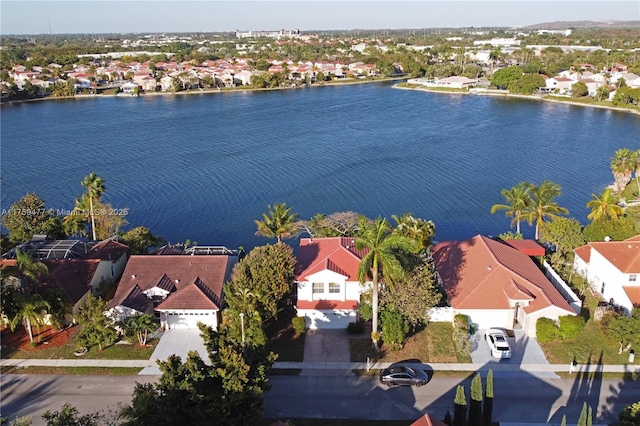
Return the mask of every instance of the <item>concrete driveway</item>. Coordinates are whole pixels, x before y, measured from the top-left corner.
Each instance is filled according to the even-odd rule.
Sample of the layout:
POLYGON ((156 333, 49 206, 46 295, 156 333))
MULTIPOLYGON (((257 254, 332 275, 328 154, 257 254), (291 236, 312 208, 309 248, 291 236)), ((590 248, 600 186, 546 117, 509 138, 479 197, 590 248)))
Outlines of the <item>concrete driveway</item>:
MULTIPOLYGON (((189 351, 193 350, 197 351, 201 358, 208 364, 210 363, 206 349, 199 329, 172 329, 163 333, 156 348, 151 356, 150 360, 159 360, 166 361, 170 355, 174 354, 180 356, 183 361, 186 360, 189 351)), ((161 375, 158 365, 154 365, 145 368, 138 374, 142 375, 161 375)))
MULTIPOLYGON (((485 334, 486 330, 480 329, 471 337, 472 345, 472 353, 471 351, 472 362, 482 366, 494 364, 506 364, 521 365, 525 364, 532 365, 547 365, 549 364, 545 356, 536 339, 526 336, 524 332, 518 329, 514 330, 515 337, 507 337, 512 353, 512 358, 508 359, 497 359, 492 357, 487 343, 485 339, 485 334)), ((541 378, 559 378, 554 372, 540 372, 535 375, 541 378)), ((494 374, 510 374, 507 372, 494 372, 494 374)))
POLYGON ((325 375, 351 375, 350 366, 350 355, 349 336, 345 330, 316 330, 307 330, 305 341, 303 367, 301 374, 305 376, 325 375), (337 363, 338 369, 321 369, 313 368, 315 363, 317 365, 324 363, 337 363), (305 369, 304 366, 308 364, 309 368, 305 369))

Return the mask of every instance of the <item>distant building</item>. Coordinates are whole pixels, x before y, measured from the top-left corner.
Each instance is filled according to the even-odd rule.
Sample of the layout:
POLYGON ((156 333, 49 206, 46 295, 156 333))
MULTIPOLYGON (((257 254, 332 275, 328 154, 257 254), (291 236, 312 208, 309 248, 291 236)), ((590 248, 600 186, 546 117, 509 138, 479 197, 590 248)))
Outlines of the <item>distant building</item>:
POLYGON ((541 35, 546 34, 557 34, 561 35, 568 36, 572 34, 572 30, 571 29, 561 30, 546 30, 542 29, 544 30, 537 30, 537 34, 541 35))
POLYGON ((488 44, 494 47, 498 47, 519 46, 521 41, 514 38, 494 38, 487 40, 479 40, 472 42, 475 46, 488 44))
POLYGON ((300 36, 300 32, 298 29, 290 30, 286 30, 283 29, 275 31, 242 31, 236 30, 236 38, 242 39, 245 38, 255 38, 266 37, 279 39, 282 38, 296 38, 300 36))

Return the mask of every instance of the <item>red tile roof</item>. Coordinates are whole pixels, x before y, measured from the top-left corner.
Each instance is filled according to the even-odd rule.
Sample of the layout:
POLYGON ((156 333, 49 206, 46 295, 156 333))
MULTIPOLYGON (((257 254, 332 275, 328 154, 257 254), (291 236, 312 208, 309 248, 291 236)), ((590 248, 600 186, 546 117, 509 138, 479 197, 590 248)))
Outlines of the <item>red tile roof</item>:
POLYGON ((413 426, 448 426, 443 422, 441 421, 436 419, 432 416, 427 413, 426 413, 410 425, 413 426))
POLYGON ((91 282, 94 277, 100 261, 99 259, 50 259, 43 260, 49 269, 49 276, 44 280, 44 284, 54 286, 60 288, 74 306, 91 288, 91 282))
POLYGON ((355 246, 355 238, 337 237, 332 237, 328 238, 308 238, 300 240, 296 279, 303 282, 310 275, 325 270, 330 270, 346 277, 347 281, 357 281, 357 272, 360 261, 367 251, 358 251, 355 246))
POLYGON ((633 306, 638 307, 640 307, 640 286, 623 286, 623 288, 625 292, 630 300, 633 306))
POLYGON ((115 307, 127 296, 136 284, 144 291, 155 287, 159 287, 170 290, 175 286, 175 292, 170 294, 161 305, 168 309, 202 309, 197 306, 207 306, 207 309, 216 309, 223 305, 223 283, 229 279, 233 267, 237 261, 237 257, 214 255, 198 255, 194 256, 180 255, 135 255, 130 257, 115 295, 110 303, 110 307, 115 307), (178 295, 175 302, 170 300, 178 295))
POLYGON ((327 310, 335 310, 339 309, 348 310, 353 310, 357 309, 358 305, 358 301, 352 300, 343 301, 333 300, 322 300, 312 301, 298 300, 296 305, 297 309, 304 309, 327 310))
POLYGON ((452 307, 459 309, 510 309, 510 300, 532 300, 528 307, 523 308, 527 312, 533 312, 553 305, 572 313, 571 307, 531 259, 525 254, 508 245, 482 236, 478 235, 468 240, 443 242, 434 247, 433 259, 452 307))
POLYGON ((578 248, 573 251, 586 262, 589 263, 592 249, 600 254, 619 270, 623 273, 640 273, 640 238, 636 237, 631 238, 623 241, 595 242, 591 242, 584 246, 578 248))
POLYGON ((120 259, 128 250, 128 246, 126 245, 109 239, 101 242, 91 248, 90 250, 84 258, 88 259, 92 259, 109 260, 114 262, 120 259))
POLYGON ((128 294, 122 293, 124 297, 113 306, 125 306, 131 309, 133 309, 142 313, 147 313, 151 314, 153 311, 153 301, 145 295, 141 288, 137 285, 135 285, 128 294))
POLYGON ((503 242, 530 256, 545 256, 545 248, 537 243, 535 240, 506 240, 503 242))

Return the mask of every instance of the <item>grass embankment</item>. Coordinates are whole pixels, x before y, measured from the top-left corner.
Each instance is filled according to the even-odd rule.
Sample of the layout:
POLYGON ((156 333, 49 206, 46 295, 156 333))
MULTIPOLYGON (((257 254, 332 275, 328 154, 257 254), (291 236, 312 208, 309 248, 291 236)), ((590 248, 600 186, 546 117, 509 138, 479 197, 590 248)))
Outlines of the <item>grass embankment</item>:
POLYGON ((611 101, 605 100, 596 100, 595 98, 587 97, 583 97, 579 98, 556 96, 552 95, 548 95, 543 97, 544 100, 548 100, 566 103, 572 103, 605 108, 615 108, 623 110, 628 110, 640 112, 640 106, 632 105, 613 105, 611 101))
POLYGON ((453 327, 451 323, 429 323, 426 328, 407 338, 401 350, 392 350, 383 344, 380 350, 376 352, 371 347, 371 341, 367 338, 350 338, 350 353, 352 362, 365 362, 368 356, 371 361, 386 363, 396 362, 409 359, 419 360, 425 363, 471 363, 471 357, 457 352, 452 339, 453 327))

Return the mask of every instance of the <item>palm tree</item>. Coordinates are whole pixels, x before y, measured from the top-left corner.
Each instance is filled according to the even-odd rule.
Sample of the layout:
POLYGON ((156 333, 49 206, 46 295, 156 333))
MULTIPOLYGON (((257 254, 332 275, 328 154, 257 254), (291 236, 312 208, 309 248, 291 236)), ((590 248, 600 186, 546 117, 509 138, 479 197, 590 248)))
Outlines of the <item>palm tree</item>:
POLYGON ((26 282, 33 285, 33 290, 35 290, 35 286, 40 282, 40 276, 48 274, 48 267, 43 263, 38 261, 34 261, 29 254, 24 252, 20 249, 16 249, 16 264, 23 277, 25 278, 26 282))
POLYGON ((358 272, 358 278, 361 283, 365 282, 368 277, 372 277, 372 341, 374 349, 378 349, 378 321, 379 279, 382 271, 386 285, 392 285, 393 280, 404 277, 405 273, 398 257, 402 251, 409 252, 417 252, 417 243, 403 235, 390 232, 390 227, 387 220, 379 217, 373 223, 361 215, 359 223, 360 231, 356 241, 356 250, 367 250, 359 265, 358 272))
POLYGON ((508 190, 504 188, 501 193, 505 200, 506 204, 494 204, 491 209, 491 214, 493 214, 499 210, 505 210, 505 217, 513 217, 510 226, 516 225, 517 234, 521 234, 520 227, 520 223, 522 219, 523 213, 531 203, 531 198, 529 194, 532 188, 531 184, 524 182, 522 182, 508 190))
POLYGON ((32 327, 35 326, 37 331, 44 323, 46 312, 50 307, 48 302, 46 302, 39 294, 35 294, 27 298, 22 298, 19 302, 19 310, 11 322, 9 327, 13 332, 19 323, 23 324, 29 335, 31 343, 34 343, 32 327))
POLYGON ((539 186, 532 185, 531 192, 531 203, 523 213, 522 218, 527 220, 530 225, 535 221, 535 240, 539 239, 539 231, 540 225, 544 222, 545 218, 554 218, 562 214, 568 214, 569 210, 560 206, 553 199, 561 195, 561 187, 555 183, 545 179, 539 186))
POLYGON ((48 314, 50 314, 49 321, 52 326, 58 329, 61 329, 68 315, 72 314, 72 308, 69 301, 60 289, 56 288, 52 288, 46 292, 44 298, 49 304, 48 314))
POLYGON ((91 219, 93 240, 96 240, 95 222, 94 218, 93 203, 94 200, 99 201, 100 197, 105 192, 104 180, 98 176, 93 172, 91 172, 90 175, 84 178, 81 183, 87 190, 88 196, 89 196, 90 208, 89 214, 91 219))
POLYGON ((614 184, 616 192, 621 192, 625 189, 627 184, 630 182, 633 171, 637 168, 636 162, 634 160, 634 152, 627 148, 623 148, 616 151, 614 156, 611 160, 611 169, 614 176, 615 182, 614 184))
POLYGON ((611 188, 606 188, 600 196, 592 194, 593 199, 587 203, 587 207, 592 209, 587 218, 593 221, 603 219, 611 219, 616 220, 624 214, 624 209, 617 204, 617 198, 614 194, 611 188))
POLYGON ((140 314, 127 318, 124 323, 125 328, 131 333, 136 335, 141 346, 145 346, 147 340, 149 331, 157 328, 155 323, 152 318, 149 314, 140 314))
POLYGON ((263 220, 255 220, 258 229, 256 235, 272 238, 273 237, 277 237, 277 243, 281 243, 282 238, 286 238, 291 237, 296 230, 298 226, 296 222, 298 215, 294 213, 291 213, 291 208, 287 207, 286 203, 280 203, 273 206, 269 205, 268 208, 268 213, 263 213, 263 220))
POLYGON ((436 229, 433 221, 416 218, 410 213, 406 213, 401 216, 392 215, 393 220, 396 222, 396 226, 392 232, 402 235, 415 241, 418 245, 418 250, 425 253, 431 246, 431 238, 435 235, 436 229))

